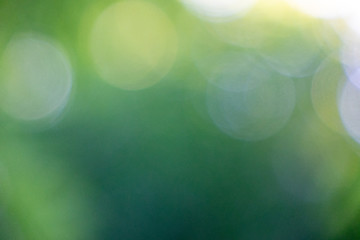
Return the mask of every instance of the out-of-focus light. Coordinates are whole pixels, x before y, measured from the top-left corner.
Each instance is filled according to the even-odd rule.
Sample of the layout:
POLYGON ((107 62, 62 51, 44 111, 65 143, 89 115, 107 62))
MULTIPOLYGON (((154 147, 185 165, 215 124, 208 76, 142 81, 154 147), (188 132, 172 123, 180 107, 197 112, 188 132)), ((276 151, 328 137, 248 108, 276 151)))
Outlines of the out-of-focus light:
POLYGON ((168 72, 173 64, 177 50, 177 36, 172 24, 164 12, 152 4, 144 1, 124 1, 112 5, 105 9, 98 17, 91 33, 90 40, 90 50, 97 70, 102 79, 108 83, 119 88, 129 90, 137 90, 146 88, 152 86, 164 77, 168 72))
POLYGON ((247 11, 256 4, 257 0, 181 0, 182 3, 189 9, 199 16, 207 20, 214 21, 223 21, 230 20, 242 13, 247 11))
POLYGON ((309 42, 313 43, 313 37, 309 33, 309 26, 313 26, 314 20, 304 16, 280 1, 274 1, 271 5, 271 0, 262 0, 251 13, 241 18, 225 22, 219 22, 210 24, 211 28, 225 42, 247 48, 259 48, 270 43, 271 44, 277 41, 281 43, 287 40, 295 39, 299 42, 309 42))
POLYGON ((335 50, 333 49, 337 49, 342 45, 342 41, 339 34, 336 30, 336 27, 332 24, 335 22, 323 20, 321 21, 317 21, 312 24, 310 30, 320 48, 327 52, 331 53, 335 50))
POLYGON ((318 18, 322 18, 327 19, 344 17, 354 12, 360 6, 358 0, 285 0, 290 4, 296 8, 304 13, 312 16, 318 18))
POLYGON ((313 79, 311 91, 311 95, 312 101, 315 111, 321 120, 330 128, 335 131, 339 133, 344 133, 344 129, 342 124, 338 107, 338 99, 341 88, 346 81, 346 77, 342 68, 341 63, 334 58, 330 57, 324 61, 319 68, 313 79))
POLYGON ((341 117, 343 123, 348 133, 356 142, 360 143, 360 89, 355 86, 350 80, 344 85, 340 99, 339 105, 341 117))
POLYGON ((241 92, 250 90, 267 81, 269 77, 269 68, 266 66, 258 55, 234 52, 227 52, 219 54, 215 54, 212 56, 208 56, 200 62, 198 62, 198 67, 201 72, 210 83, 223 90, 233 92, 231 91, 241 92))
MULTIPOLYGON (((208 112, 215 123, 222 131, 231 136, 240 140, 253 141, 261 140, 269 137, 275 134, 283 128, 289 119, 293 111, 295 104, 295 90, 293 81, 267 70, 265 64, 261 67, 251 68, 251 64, 246 68, 241 68, 247 63, 239 64, 240 68, 236 70, 235 68, 237 61, 232 64, 219 65, 219 67, 223 67, 221 72, 218 68, 214 73, 214 79, 209 86, 207 97, 208 112), (260 75, 256 74, 261 71, 260 75)), ((219 61, 224 61, 220 57, 219 61)), ((261 63, 256 63, 258 67, 261 63)))
POLYGON ((360 41, 356 41, 356 39, 353 39, 353 41, 349 41, 345 42, 344 43, 343 47, 341 48, 340 57, 341 61, 343 64, 343 68, 345 72, 347 77, 353 84, 359 88, 360 88, 360 49, 359 45, 360 41))
POLYGON ((314 37, 309 35, 306 31, 302 31, 302 29, 295 29, 295 31, 291 29, 281 31, 281 28, 276 37, 275 35, 270 39, 269 39, 266 45, 260 49, 261 54, 270 66, 283 75, 291 77, 303 77, 312 75, 316 70, 321 58, 320 49, 314 37))
POLYGON ((3 110, 11 116, 20 120, 36 120, 51 116, 58 113, 63 109, 67 102, 72 85, 72 74, 69 62, 63 51, 52 42, 40 36, 29 34, 22 34, 14 37, 7 46, 2 57, 1 66, 0 93, 0 104, 3 110))
MULTIPOLYGON (((352 32, 353 31, 359 38, 360 34, 360 17, 357 10, 356 14, 353 14, 345 18, 345 22, 352 32)), ((360 2, 358 8, 359 10, 360 8, 360 2)))
POLYGON ((212 26, 213 31, 214 29, 215 34, 219 36, 222 40, 233 45, 234 45, 246 48, 257 48, 265 43, 269 34, 270 28, 265 26, 264 22, 250 14, 243 18, 232 21, 227 22, 215 23, 212 26))

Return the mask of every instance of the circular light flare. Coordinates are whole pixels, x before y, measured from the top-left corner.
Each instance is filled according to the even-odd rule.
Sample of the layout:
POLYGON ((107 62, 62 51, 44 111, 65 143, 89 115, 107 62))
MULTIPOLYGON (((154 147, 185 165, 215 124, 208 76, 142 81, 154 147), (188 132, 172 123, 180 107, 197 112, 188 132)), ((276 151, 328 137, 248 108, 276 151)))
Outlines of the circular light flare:
POLYGON ((342 123, 338 107, 338 103, 339 93, 342 87, 346 80, 346 77, 341 65, 341 63, 334 58, 330 57, 323 61, 313 78, 311 90, 311 98, 314 109, 319 118, 331 129, 339 133, 344 133, 344 129, 342 123))
POLYGON ((207 105, 209 114, 219 129, 225 133, 237 139, 248 141, 259 141, 270 137, 282 129, 288 121, 292 113, 295 106, 295 87, 292 80, 269 71, 265 71, 267 66, 263 65, 262 75, 254 75, 255 69, 239 69, 238 75, 233 72, 228 72, 229 68, 224 68, 223 72, 217 71, 215 76, 221 80, 221 83, 209 84, 207 96, 207 105), (225 84, 226 78, 230 84, 225 84), (253 77, 259 77, 257 80, 253 77), (247 84, 248 81, 251 85, 247 84))
POLYGON ((269 70, 267 66, 265 66, 261 60, 260 56, 243 52, 223 52, 217 54, 209 55, 197 61, 197 66, 206 79, 213 85, 226 91, 234 91, 239 92, 251 90, 261 84, 268 79, 269 70))
POLYGON ((152 4, 144 1, 126 1, 115 3, 107 8, 98 16, 92 30, 90 37, 90 52, 96 68, 99 74, 103 80, 113 86, 127 90, 138 90, 150 87, 162 79, 168 72, 172 66, 177 52, 177 35, 172 24, 164 12, 152 4))
POLYGON ((315 37, 308 35, 305 30, 301 29, 282 29, 281 34, 275 35, 269 40, 267 44, 259 49, 260 52, 263 57, 270 66, 281 74, 290 77, 302 78, 314 74, 321 59, 321 50, 316 41, 315 37))
POLYGON ((344 42, 344 44, 340 52, 340 58, 343 65, 343 68, 345 72, 347 77, 356 87, 360 88, 360 49, 358 45, 360 41, 346 41, 348 42, 344 42))
POLYGON ((341 118, 345 128, 350 136, 358 143, 360 143, 360 89, 355 86, 350 80, 343 86, 342 92, 339 103, 341 118))
POLYGON ((51 41, 41 36, 32 34, 19 34, 12 39, 6 47, 1 60, 1 76, 0 85, 1 99, 0 104, 2 109, 11 116, 20 120, 37 120, 56 115, 63 109, 68 100, 72 86, 72 74, 69 62, 63 51, 55 44, 51 41))
POLYGON ((193 12, 197 15, 207 20, 212 21, 224 21, 233 19, 240 14, 245 12, 249 10, 256 4, 257 0, 180 0, 189 10, 193 12))

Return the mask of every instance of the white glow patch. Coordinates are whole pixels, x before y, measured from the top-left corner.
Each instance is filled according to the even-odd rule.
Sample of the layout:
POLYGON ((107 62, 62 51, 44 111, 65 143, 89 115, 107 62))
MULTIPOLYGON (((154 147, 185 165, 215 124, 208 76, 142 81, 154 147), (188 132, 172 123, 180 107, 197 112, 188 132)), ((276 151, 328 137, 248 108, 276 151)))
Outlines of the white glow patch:
POLYGON ((211 21, 221 21, 232 19, 238 15, 247 11, 251 8, 256 4, 257 0, 181 0, 182 3, 190 10, 200 17, 204 18, 211 21))
POLYGON ((358 0, 285 0, 294 7, 306 14, 310 15, 317 18, 322 18, 327 19, 344 17, 353 13, 358 10, 360 5, 358 0))
POLYGON ((340 100, 339 104, 341 117, 343 123, 348 133, 356 142, 360 143, 360 89, 355 86, 352 82, 348 81, 344 86, 340 100))
POLYGON ((360 35, 360 17, 356 15, 354 16, 355 15, 351 16, 345 19, 346 23, 350 29, 356 33, 356 34, 360 35))
POLYGON ((68 60, 64 53, 54 44, 50 41, 42 37, 28 34, 15 36, 7 46, 2 57, 1 66, 1 70, 0 89, 1 93, 0 98, 0 104, 3 110, 11 116, 20 120, 35 120, 47 117, 57 113, 66 105, 72 85, 72 75, 70 65, 68 60))
POLYGON ((360 41, 348 41, 346 45, 345 43, 343 47, 342 46, 340 57, 343 64, 343 68, 345 72, 347 77, 353 84, 359 88, 360 88, 360 49, 359 45, 360 41))

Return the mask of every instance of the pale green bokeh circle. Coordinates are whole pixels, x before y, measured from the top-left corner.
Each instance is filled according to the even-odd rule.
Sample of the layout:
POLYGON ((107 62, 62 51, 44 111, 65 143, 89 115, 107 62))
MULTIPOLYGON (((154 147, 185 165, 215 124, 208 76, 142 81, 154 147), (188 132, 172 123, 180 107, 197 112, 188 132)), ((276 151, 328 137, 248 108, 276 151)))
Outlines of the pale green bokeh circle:
POLYGON ((72 86, 72 74, 70 64, 64 52, 53 42, 42 36, 35 34, 25 33, 16 35, 9 43, 6 47, 1 59, 0 86, 0 107, 8 114, 16 119, 29 121, 42 119, 59 113, 67 103, 72 86))
POLYGON ((129 90, 137 90, 146 88, 152 86, 164 77, 168 72, 173 64, 177 51, 177 36, 174 27, 166 15, 157 7, 153 4, 141 1, 126 1, 116 3, 105 9, 97 18, 90 34, 90 52, 97 71, 101 78, 109 84, 122 89, 129 90))

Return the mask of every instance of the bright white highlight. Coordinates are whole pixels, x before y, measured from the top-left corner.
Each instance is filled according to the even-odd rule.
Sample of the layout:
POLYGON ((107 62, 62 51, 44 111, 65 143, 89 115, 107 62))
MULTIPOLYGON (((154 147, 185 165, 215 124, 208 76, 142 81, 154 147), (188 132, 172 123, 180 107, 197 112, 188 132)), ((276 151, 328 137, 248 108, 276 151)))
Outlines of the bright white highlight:
POLYGON ((47 117, 59 112, 67 103, 72 84, 72 75, 68 59, 65 55, 58 47, 48 40, 42 37, 28 34, 30 35, 19 35, 13 38, 7 46, 2 57, 1 66, 0 93, 0 104, 3 110, 13 117, 22 120, 35 120, 47 117))
POLYGON ((348 133, 356 142, 360 143, 360 89, 355 86, 352 82, 348 81, 345 85, 343 89, 339 104, 341 116, 344 125, 348 133))
POLYGON ((360 5, 358 0, 285 0, 290 4, 296 8, 304 13, 312 16, 318 18, 322 18, 327 19, 344 17, 349 15, 357 11, 360 5))
POLYGON ((343 64, 343 68, 348 78, 353 84, 359 88, 360 88, 360 52, 359 41, 348 41, 346 45, 345 43, 341 50, 341 61, 343 64))
POLYGON ((349 28, 355 33, 359 36, 360 36, 360 16, 357 14, 353 15, 352 15, 346 18, 345 21, 349 28))
POLYGON ((242 13, 247 11, 254 6, 257 0, 181 0, 187 8, 188 8, 196 14, 203 18, 214 21, 225 20, 231 19, 242 13))

